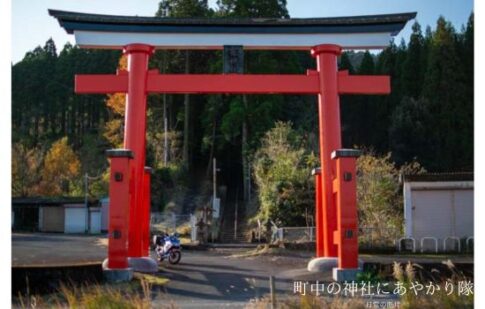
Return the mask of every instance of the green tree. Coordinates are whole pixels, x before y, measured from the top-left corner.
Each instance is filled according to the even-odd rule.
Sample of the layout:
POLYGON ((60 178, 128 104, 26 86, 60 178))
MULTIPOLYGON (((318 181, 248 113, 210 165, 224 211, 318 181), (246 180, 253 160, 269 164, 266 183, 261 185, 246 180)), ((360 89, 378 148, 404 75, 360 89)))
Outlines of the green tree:
POLYGON ((291 123, 276 122, 275 127, 267 132, 262 139, 260 148, 256 151, 253 165, 254 175, 258 190, 259 209, 255 217, 265 222, 269 219, 287 226, 305 225, 305 213, 314 213, 314 195, 312 177, 309 176, 309 169, 315 162, 315 157, 304 148, 304 143, 299 136, 291 127, 291 123))
MULTIPOLYGON (((249 196, 249 183, 251 180, 249 169, 249 159, 252 151, 258 143, 260 138, 264 132, 270 128, 273 123, 281 114, 283 100, 281 96, 232 96, 228 98, 229 110, 222 116, 221 129, 224 135, 229 140, 240 137, 241 143, 241 152, 243 187, 243 197, 246 202, 249 196)), ((285 0, 258 1, 250 0, 220 0, 217 2, 219 9, 218 15, 223 17, 282 18, 289 18, 285 0)), ((272 71, 279 67, 282 55, 278 55, 273 52, 263 51, 245 52, 245 62, 244 73, 267 73, 272 71)))
POLYGON ((464 81, 465 74, 463 67, 460 63, 456 47, 456 33, 452 25, 441 16, 437 22, 436 30, 433 34, 430 48, 423 92, 424 96, 429 100, 429 111, 433 116, 430 125, 433 129, 428 136, 430 140, 430 148, 440 155, 438 159, 426 163, 435 170, 446 170, 469 167, 473 165, 473 117, 473 111, 472 106, 465 94, 466 85, 464 81))
POLYGON ((219 9, 219 13, 224 16, 241 17, 262 18, 267 17, 286 18, 290 18, 286 6, 288 1, 284 0, 269 0, 265 1, 251 0, 218 0, 217 3, 219 9))
MULTIPOLYGON (((159 3, 159 7, 155 15, 159 17, 185 18, 190 17, 206 17, 211 14, 211 10, 209 10, 207 0, 164 0, 159 3)), ((183 138, 184 136, 183 149, 183 163, 186 169, 190 168, 191 147, 190 142, 192 136, 191 123, 192 118, 191 113, 191 106, 192 106, 189 94, 184 94, 184 111, 183 115, 184 131, 183 138)), ((191 52, 187 50, 183 52, 183 61, 184 73, 187 74, 193 70, 192 67, 193 62, 191 59, 191 52)))
POLYGON ((391 118, 391 125, 389 130, 390 144, 393 159, 397 164, 401 165, 414 159, 420 162, 429 162, 436 155, 430 149, 429 140, 428 136, 432 133, 429 124, 431 121, 431 115, 427 109, 429 104, 425 98, 415 99, 408 97, 404 97, 399 105, 394 111, 391 118))
POLYGON ((415 22, 412 28, 413 31, 411 35, 407 52, 406 58, 403 65, 403 76, 402 80, 403 86, 407 95, 415 99, 417 99, 420 95, 423 82, 426 65, 426 55, 423 54, 424 48, 424 38, 421 31, 421 27, 418 22, 415 22))

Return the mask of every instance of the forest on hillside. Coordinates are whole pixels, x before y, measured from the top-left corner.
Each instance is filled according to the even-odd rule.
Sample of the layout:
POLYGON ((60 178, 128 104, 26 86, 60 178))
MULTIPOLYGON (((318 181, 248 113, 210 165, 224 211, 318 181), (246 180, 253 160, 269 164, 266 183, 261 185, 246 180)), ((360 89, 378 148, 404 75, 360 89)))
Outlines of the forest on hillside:
MULTIPOLYGON (((474 57, 473 12, 467 24, 456 30, 443 16, 437 20, 434 30, 414 22, 409 40, 391 43, 386 49, 376 54, 365 51, 343 52, 338 65, 353 74, 390 74, 393 92, 387 96, 341 96, 341 114, 343 147, 367 149, 377 156, 385 156, 398 167, 414 161, 430 172, 473 171, 473 103, 474 57)), ((12 196, 42 196, 83 195, 83 178, 87 173, 90 182, 89 193, 92 197, 106 196, 108 163, 104 151, 122 145, 124 105, 124 95, 76 95, 73 91, 75 74, 98 73, 113 74, 127 64, 120 51, 81 49, 68 43, 60 49, 49 38, 44 45, 34 48, 19 62, 12 65, 12 196)), ((219 183, 238 193, 241 199, 248 200, 255 185, 261 180, 256 172, 260 153, 270 130, 280 123, 291 123, 291 134, 310 157, 318 157, 318 121, 316 96, 268 95, 160 95, 148 97, 147 165, 154 168, 152 206, 161 211, 179 188, 196 188, 203 190, 211 178, 212 160, 215 156, 221 169, 219 183)), ((216 9, 211 9, 204 0, 162 0, 154 11, 157 17, 264 17, 289 18, 285 0, 260 1, 254 0, 218 0, 216 9)), ((165 73, 222 73, 222 51, 180 51, 158 51, 151 57, 150 68, 165 73)), ((309 52, 291 51, 244 51, 244 73, 305 73, 307 69, 315 69, 316 64, 309 52)), ((308 174, 318 162, 310 160, 304 164, 308 174)))

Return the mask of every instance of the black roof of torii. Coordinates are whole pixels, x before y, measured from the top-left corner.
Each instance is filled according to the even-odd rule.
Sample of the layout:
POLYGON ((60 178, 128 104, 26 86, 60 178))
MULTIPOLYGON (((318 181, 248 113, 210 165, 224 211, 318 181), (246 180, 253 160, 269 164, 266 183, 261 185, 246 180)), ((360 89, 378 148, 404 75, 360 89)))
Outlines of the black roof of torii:
POLYGON ((226 32, 242 30, 238 27, 246 28, 245 32, 253 28, 257 30, 275 33, 285 31, 306 33, 317 32, 339 32, 337 27, 341 27, 341 31, 355 30, 358 26, 358 31, 369 32, 392 31, 393 35, 401 30, 407 22, 415 17, 417 12, 390 14, 341 17, 309 18, 178 18, 156 17, 124 16, 81 13, 49 9, 49 14, 58 19, 59 23, 68 33, 72 34, 74 30, 102 30, 164 32, 173 30, 174 25, 181 32, 184 27, 189 31, 194 31, 197 27, 202 32, 223 31, 218 27, 223 26, 226 32))
POLYGON ((408 21, 416 16, 416 12, 393 14, 359 16, 316 18, 177 18, 155 17, 123 16, 80 13, 55 10, 50 9, 49 14, 57 19, 59 23, 68 33, 76 35, 76 43, 82 47, 101 48, 119 48, 127 44, 140 43, 152 45, 158 48, 218 49, 226 45, 240 45, 250 49, 302 49, 321 44, 336 44, 348 49, 381 48, 387 46, 391 37, 395 35, 405 26, 408 21))

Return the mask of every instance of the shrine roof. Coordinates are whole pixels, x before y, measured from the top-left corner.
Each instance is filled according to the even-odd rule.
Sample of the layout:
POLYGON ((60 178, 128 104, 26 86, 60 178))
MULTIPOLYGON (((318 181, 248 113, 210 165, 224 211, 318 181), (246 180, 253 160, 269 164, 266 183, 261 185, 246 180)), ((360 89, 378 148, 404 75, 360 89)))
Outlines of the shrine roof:
POLYGON ((49 14, 57 19, 59 23, 68 33, 76 35, 76 42, 82 47, 109 48, 116 48, 130 41, 135 40, 139 43, 151 44, 158 48, 178 48, 182 47, 191 48, 216 49, 220 48, 224 45, 242 45, 246 48, 265 49, 272 47, 278 49, 301 49, 321 43, 333 43, 349 48, 367 47, 372 48, 384 48, 389 42, 390 37, 395 35, 404 27, 407 22, 416 16, 416 12, 394 14, 359 16, 316 18, 179 18, 123 16, 92 14, 54 10, 50 9, 49 14), (349 38, 348 34, 355 35, 349 38))

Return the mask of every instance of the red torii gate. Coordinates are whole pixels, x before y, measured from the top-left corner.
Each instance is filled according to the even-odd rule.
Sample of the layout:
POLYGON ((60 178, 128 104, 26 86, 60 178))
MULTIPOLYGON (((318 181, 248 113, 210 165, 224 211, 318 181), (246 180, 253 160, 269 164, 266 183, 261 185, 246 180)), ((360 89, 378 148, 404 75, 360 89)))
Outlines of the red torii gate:
MULTIPOLYGON (((318 94, 319 129, 321 172, 316 172, 316 258, 338 258, 338 268, 334 268, 334 278, 338 280, 351 279, 358 267, 358 257, 355 161, 359 151, 341 148, 341 136, 339 94, 390 94, 390 78, 386 76, 350 76, 347 71, 337 71, 337 59, 343 48, 335 44, 317 44, 310 49, 317 62, 317 70, 308 70, 306 75, 286 74, 161 74, 156 70, 148 70, 148 61, 156 46, 145 44, 124 44, 123 51, 128 57, 128 71, 118 71, 116 75, 75 75, 75 92, 81 94, 95 94, 126 93, 124 149, 111 151, 107 154, 111 159, 109 245, 106 270, 123 270, 130 266, 141 271, 157 271, 156 263, 153 269, 142 268, 147 264, 139 263, 141 259, 149 260, 148 244, 150 199, 149 192, 149 175, 145 171, 146 97, 148 93, 237 94, 318 94), (129 222, 128 230, 125 222, 129 222)), ((126 40, 137 40, 128 34, 113 37, 105 36, 115 26, 103 24, 85 25, 93 22, 93 15, 55 11, 50 11, 51 15, 56 16, 67 31, 76 35, 76 39, 84 46, 115 46, 126 40)), ((298 46, 285 36, 278 36, 280 29, 275 27, 272 31, 278 32, 273 37, 279 42, 272 45, 272 49, 306 49, 309 42, 327 39, 323 36, 319 39, 314 36, 315 28, 308 30, 312 35, 301 34, 305 41, 298 46)), ((380 16, 387 28, 397 33, 415 13, 380 16)), ((377 16, 350 18, 351 27, 357 21, 358 27, 367 27, 382 36, 382 25, 376 25, 377 16)), ((139 36, 143 40, 163 45, 167 40, 166 48, 178 48, 180 43, 168 33, 161 42, 152 36, 139 36)), ((242 38, 242 42, 258 49, 268 49, 267 37, 250 32, 255 42, 242 38)), ((209 36, 200 43, 194 44, 185 40, 185 46, 200 44, 207 49, 213 49, 213 37, 209 36)), ((374 46, 363 44, 357 35, 355 40, 348 43, 353 48, 374 46)), ((140 26, 145 32, 154 30, 149 26, 137 24, 128 29, 139 31, 140 26)), ((383 47, 374 34, 366 39, 376 41, 376 47, 383 47)), ((349 40, 345 35, 340 37, 333 35, 330 40, 349 40)), ((230 39, 222 33, 218 38, 225 42, 230 39)), ((335 24, 335 20, 327 21, 331 26, 335 24)), ((211 28, 213 32, 226 30, 211 28)), ((180 31, 189 31, 179 27, 180 31)), ((323 35, 327 33, 319 28, 323 35)), ((287 32, 296 31, 288 28, 287 32)), ((105 15, 104 21, 110 17, 105 15)))
MULTIPOLYGON (((332 152, 341 149, 339 94, 388 94, 390 90, 390 80, 388 76, 350 76, 347 71, 337 71, 337 58, 341 52, 341 47, 334 45, 320 45, 313 48, 310 53, 317 59, 317 71, 309 70, 307 75, 245 74, 160 74, 155 70, 148 70, 148 59, 154 48, 148 45, 134 44, 125 47, 124 52, 128 57, 128 71, 118 71, 117 75, 75 75, 75 92, 81 94, 92 94, 127 93, 124 148, 134 151, 133 166, 133 184, 131 188, 128 252, 128 257, 139 257, 146 256, 147 245, 141 236, 149 223, 146 217, 142 220, 143 206, 143 177, 145 165, 146 95, 150 93, 182 93, 205 94, 223 93, 232 94, 318 94, 319 117, 320 157, 322 168, 322 188, 316 188, 322 191, 322 206, 318 205, 316 223, 317 257, 339 257, 339 268, 357 268, 357 233, 355 193, 349 192, 341 192, 343 181, 337 171, 340 165, 331 158, 332 152), (346 251, 341 245, 342 254, 337 254, 341 236, 334 237, 334 231, 346 232, 345 224, 352 224, 352 248, 346 251), (348 199, 344 207, 347 211, 337 216, 343 205, 337 205, 334 193, 341 197, 355 196, 348 199)), ((356 174, 352 161, 346 164, 344 173, 356 174)), ((350 183, 355 183, 355 176, 350 176, 350 183)))

